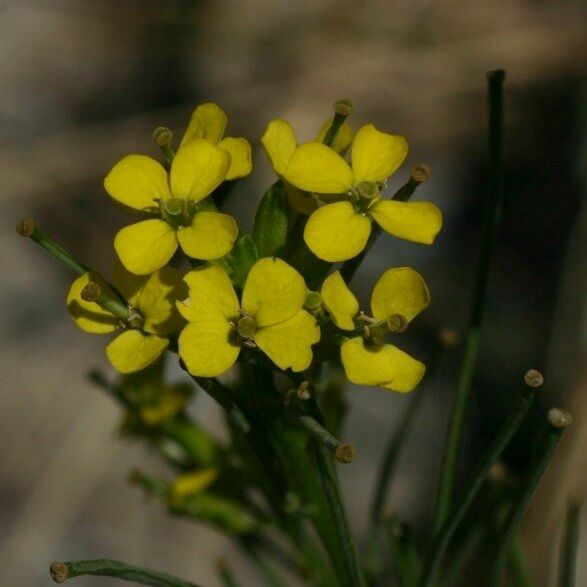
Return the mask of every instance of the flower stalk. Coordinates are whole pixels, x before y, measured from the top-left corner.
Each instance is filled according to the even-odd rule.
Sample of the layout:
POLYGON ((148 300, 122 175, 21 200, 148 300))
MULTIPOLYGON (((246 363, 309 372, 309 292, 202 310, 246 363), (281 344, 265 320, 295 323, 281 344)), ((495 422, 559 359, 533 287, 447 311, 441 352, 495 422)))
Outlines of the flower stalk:
POLYGON ((68 269, 75 275, 80 276, 90 271, 89 268, 74 258, 71 254, 58 244, 46 234, 38 229, 34 220, 30 219, 23 219, 16 226, 17 233, 21 236, 31 239, 44 249, 54 258, 68 269))
POLYGON ((52 562, 50 569, 51 577, 57 583, 62 583, 69 579, 79 576, 90 575, 111 577, 154 587, 199 587, 194 583, 185 581, 164 573, 150 570, 113 560, 100 559, 93 560, 62 562, 52 562))
POLYGON ((471 386, 476 369, 484 311, 487 294, 489 275, 498 226, 501 216, 504 198, 503 179, 503 85, 506 75, 502 69, 488 73, 489 123, 490 170, 489 186, 483 223, 481 247, 477 265, 473 303, 466 339, 466 346, 445 444, 441 473, 438 490, 434 524, 435 532, 439 532, 451 512, 458 460, 464 428, 465 418, 469 402, 471 386))

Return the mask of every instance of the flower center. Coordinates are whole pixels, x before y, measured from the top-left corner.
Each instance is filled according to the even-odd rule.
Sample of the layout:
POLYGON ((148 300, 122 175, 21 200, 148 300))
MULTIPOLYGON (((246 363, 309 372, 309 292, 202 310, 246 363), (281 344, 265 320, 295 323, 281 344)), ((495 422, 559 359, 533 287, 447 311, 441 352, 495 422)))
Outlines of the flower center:
POLYGON ((244 339, 248 340, 253 339, 256 331, 257 327, 256 323, 253 317, 248 315, 244 315, 236 321, 236 328, 239 335, 244 339))
POLYGON ((176 198, 172 198, 161 202, 161 218, 166 221, 170 226, 176 230, 182 227, 190 226, 191 222, 191 213, 189 203, 187 200, 176 198))

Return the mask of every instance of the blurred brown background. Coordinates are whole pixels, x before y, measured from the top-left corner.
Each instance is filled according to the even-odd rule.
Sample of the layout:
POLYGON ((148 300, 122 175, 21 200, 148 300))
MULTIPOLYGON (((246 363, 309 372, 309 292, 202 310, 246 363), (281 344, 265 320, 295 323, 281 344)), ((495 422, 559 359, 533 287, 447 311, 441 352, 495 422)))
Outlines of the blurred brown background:
MULTIPOLYGON (((416 354, 426 355, 421 338, 447 325, 459 329, 466 325, 486 177, 485 71, 499 67, 507 69, 507 203, 492 275, 485 332, 470 419, 467 458, 472 461, 496 429, 526 368, 543 368, 547 383, 542 405, 572 408, 576 419, 527 519, 525 539, 538 585, 552 585, 566 491, 586 488, 587 292, 585 269, 587 214, 581 211, 587 187, 587 87, 586 4, 580 0, 541 2, 502 0, 486 3, 458 0, 274 2, 260 0, 216 1, 13 0, 0 3, 1 251, 2 385, 0 487, 0 564, 3 586, 49 586, 47 567, 52 559, 110 557, 165 570, 210 587, 218 586, 213 566, 219 557, 242 561, 226 539, 209 529, 170 518, 125 481, 133 466, 156 472, 161 469, 146 450, 117 438, 119 409, 86 380, 90 367, 106 367, 103 338, 78 332, 65 311, 64 300, 71 277, 31 243, 19 240, 12 227, 19 218, 33 216, 46 231, 90 265, 107 273, 113 259, 112 236, 129 218, 108 201, 100 183, 111 165, 129 151, 157 155, 151 141, 152 128, 166 124, 180 133, 196 103, 213 99, 229 112, 231 136, 247 135, 254 143, 256 168, 231 196, 226 206, 250 230, 256 203, 273 178, 258 141, 269 119, 288 118, 302 139, 310 139, 340 96, 355 102, 354 127, 367 122, 408 137, 412 153, 395 180, 400 186, 414 163, 429 162, 434 177, 417 195, 437 202, 445 212, 445 230, 431 249, 383 237, 355 282, 366 297, 378 273, 389 265, 411 264, 428 279, 434 303, 403 346, 416 354)), ((389 505, 421 530, 430 514, 444 428, 458 362, 458 352, 422 392, 426 394, 389 505)), ((361 536, 378 458, 389 433, 408 399, 376 390, 356 389, 349 392, 352 409, 346 436, 360 451, 360 460, 341 471, 354 529, 361 536)), ((527 431, 507 459, 514 472, 527 461, 534 437, 527 431)), ((193 411, 216 431, 220 421, 215 407, 202 396, 193 411)), ((585 522, 579 585, 587 584, 587 526, 585 522)), ((108 580, 83 578, 80 585, 105 585, 108 580)), ((244 585, 257 580, 240 564, 244 585)))

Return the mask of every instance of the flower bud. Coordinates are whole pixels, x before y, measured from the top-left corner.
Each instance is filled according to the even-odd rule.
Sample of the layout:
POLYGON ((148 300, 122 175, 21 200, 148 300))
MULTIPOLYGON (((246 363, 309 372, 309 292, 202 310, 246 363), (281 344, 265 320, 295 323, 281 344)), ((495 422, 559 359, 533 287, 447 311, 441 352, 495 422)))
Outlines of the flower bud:
POLYGON ((334 107, 335 113, 341 116, 347 117, 352 115, 354 108, 352 102, 348 99, 341 99, 334 103, 334 107))
POLYGON ((429 166, 425 164, 418 164, 412 168, 411 173, 411 178, 419 184, 426 182, 430 179, 431 172, 429 166))
POLYGON ((16 226, 16 230, 19 235, 23 237, 31 237, 34 232, 36 228, 35 221, 31 219, 24 219, 18 222, 16 226))
POLYGON ((341 444, 336 448, 335 453, 335 457, 338 462, 346 464, 350 463, 354 460, 356 456, 356 452, 352 446, 348 444, 341 444))
POLYGON ((171 130, 165 127, 157 127, 153 133, 153 138, 156 144, 161 147, 166 146, 170 144, 173 138, 173 134, 171 130))
POLYGON ((315 391, 314 384, 310 381, 303 381, 299 386, 297 390, 297 396, 300 400, 305 401, 309 400, 313 396, 315 391))
POLYGON ((547 417, 550 425, 556 428, 565 428, 569 426, 572 422, 572 415, 568 412, 564 410, 557 408, 551 408, 548 413, 547 417))
POLYGON ((526 373, 524 377, 525 384, 530 387, 536 388, 542 386, 544 381, 543 376, 539 371, 534 369, 529 369, 526 373))
POLYGON ((68 579, 69 573, 68 568, 66 564, 62 562, 53 562, 50 566, 50 571, 51 577, 55 583, 64 583, 68 579))

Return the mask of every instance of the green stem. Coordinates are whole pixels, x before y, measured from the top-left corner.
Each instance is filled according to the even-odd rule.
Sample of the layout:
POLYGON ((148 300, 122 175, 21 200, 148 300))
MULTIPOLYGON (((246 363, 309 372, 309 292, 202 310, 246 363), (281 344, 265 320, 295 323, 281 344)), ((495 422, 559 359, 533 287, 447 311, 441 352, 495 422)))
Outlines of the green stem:
POLYGON ((500 456, 520 427, 535 399, 537 387, 525 385, 508 417, 504 423, 493 441, 481 459, 475 473, 472 477, 457 505, 456 509, 443 525, 434 542, 419 587, 430 587, 434 582, 445 552, 455 531, 466 514, 486 478, 491 466, 500 456))
POLYGON ((417 571, 414 567, 414 563, 410 549, 406 548, 405 537, 403 536, 404 528, 399 521, 392 517, 386 522, 387 536, 395 569, 400 587, 412 587, 416 585, 417 577, 417 571))
POLYGON ((86 266, 78 261, 67 251, 59 245, 48 236, 37 228, 33 220, 23 220, 17 224, 17 232, 22 236, 28 237, 38 244, 57 260, 73 273, 79 276, 83 275, 91 270, 86 266))
POLYGON ((342 553, 342 558, 346 566, 347 580, 346 585, 357 587, 364 587, 364 579, 361 572, 358 559, 348 526, 337 474, 330 454, 322 446, 315 446, 315 453, 319 479, 326 501, 342 553))
POLYGON ((515 587, 532 587, 533 583, 532 577, 530 573, 522 546, 518 538, 516 537, 512 544, 508 557, 508 566, 511 572, 513 581, 515 587))
POLYGON ((96 560, 61 562, 54 562, 51 566, 51 576, 55 582, 62 583, 71 578, 84 575, 107 576, 154 587, 197 587, 196 584, 179 579, 170 575, 126 564, 118 561, 100 559, 96 560))
POLYGON ((540 448, 541 452, 533 466, 517 498, 512 506, 504 524, 501 534, 496 541, 497 549, 496 555, 493 560, 493 565, 489 585, 493 587, 499 587, 508 558, 512 542, 517 534, 520 524, 536 490, 538 485, 550 462, 558 445, 567 424, 559 425, 550 421, 544 444, 540 448))
POLYGON ((193 380, 209 394, 226 412, 231 421, 243 434, 248 435, 251 430, 251 426, 246 416, 232 399, 227 391, 219 381, 213 378, 207 378, 203 377, 191 376, 193 380))
POLYGON ((573 496, 569 498, 567 509, 565 534, 563 541, 559 566, 559 580, 558 587, 574 587, 576 583, 576 573, 580 528, 580 516, 582 500, 579 496, 573 496))
POLYGON ((352 446, 343 443, 324 428, 314 417, 304 414, 300 414, 296 419, 299 424, 308 431, 311 436, 334 455, 337 461, 344 463, 348 463, 352 461, 355 455, 352 446))
POLYGON ((488 74, 489 90, 489 113, 490 171, 488 197, 486 203, 482 232, 481 250, 478 258, 472 311, 466 341, 466 347, 445 445, 434 520, 434 529, 437 533, 445 522, 451 510, 459 453, 464 427, 465 417, 469 401, 471 385, 475 372, 478 355, 482 321, 487 293, 488 280, 498 224, 501 216, 504 196, 503 183, 503 83, 506 75, 502 69, 488 74))
POLYGON ((430 171, 427 165, 420 164, 414 167, 411 172, 410 178, 392 197, 393 200, 405 202, 409 200, 419 185, 429 179, 430 171))

